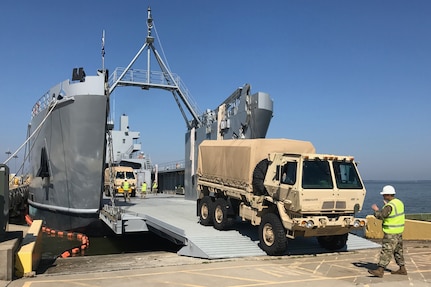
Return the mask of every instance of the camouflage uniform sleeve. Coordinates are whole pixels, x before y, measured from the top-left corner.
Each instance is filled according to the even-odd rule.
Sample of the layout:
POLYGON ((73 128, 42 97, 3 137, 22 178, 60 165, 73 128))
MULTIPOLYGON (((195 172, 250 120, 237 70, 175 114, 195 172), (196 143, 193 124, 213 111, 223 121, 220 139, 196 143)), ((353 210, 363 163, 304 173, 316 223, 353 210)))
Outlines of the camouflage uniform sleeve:
POLYGON ((381 210, 377 211, 374 212, 374 216, 378 219, 382 220, 388 217, 390 214, 392 210, 392 207, 389 205, 385 205, 381 210))

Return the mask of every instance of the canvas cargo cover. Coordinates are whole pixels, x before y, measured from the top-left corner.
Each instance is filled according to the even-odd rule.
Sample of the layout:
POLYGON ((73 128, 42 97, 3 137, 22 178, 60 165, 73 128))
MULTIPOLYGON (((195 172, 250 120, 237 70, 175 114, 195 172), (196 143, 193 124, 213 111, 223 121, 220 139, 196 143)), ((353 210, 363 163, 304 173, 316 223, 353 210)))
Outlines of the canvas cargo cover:
POLYGON ((268 158, 268 154, 276 152, 281 153, 301 154, 304 153, 315 153, 315 149, 311 142, 287 139, 236 139, 234 140, 206 140, 201 143, 199 147, 198 164, 197 173, 200 179, 204 179, 213 182, 238 188, 244 189, 251 192, 252 175, 255 167, 262 160, 268 158))

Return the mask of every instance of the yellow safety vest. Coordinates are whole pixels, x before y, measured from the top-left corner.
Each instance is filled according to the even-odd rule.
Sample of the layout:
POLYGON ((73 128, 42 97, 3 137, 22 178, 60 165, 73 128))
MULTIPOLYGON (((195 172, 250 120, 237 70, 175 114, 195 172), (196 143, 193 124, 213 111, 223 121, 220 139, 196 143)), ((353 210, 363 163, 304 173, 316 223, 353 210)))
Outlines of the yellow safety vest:
POLYGON ((129 182, 125 181, 124 183, 123 181, 123 190, 128 191, 129 189, 129 182))
POLYGON ((390 214, 387 218, 383 219, 383 232, 389 234, 399 234, 403 232, 404 230, 405 219, 404 206, 403 202, 400 200, 395 198, 387 203, 387 204, 384 206, 389 205, 393 208, 390 214))

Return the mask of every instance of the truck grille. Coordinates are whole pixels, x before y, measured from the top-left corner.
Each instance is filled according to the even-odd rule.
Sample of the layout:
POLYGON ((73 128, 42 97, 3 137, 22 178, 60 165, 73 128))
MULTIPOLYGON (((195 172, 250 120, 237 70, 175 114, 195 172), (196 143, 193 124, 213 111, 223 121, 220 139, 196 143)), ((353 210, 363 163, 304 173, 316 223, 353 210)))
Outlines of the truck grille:
POLYGON ((324 201, 322 205, 322 209, 326 210, 329 209, 335 209, 337 210, 342 209, 346 209, 346 202, 344 201, 324 201))

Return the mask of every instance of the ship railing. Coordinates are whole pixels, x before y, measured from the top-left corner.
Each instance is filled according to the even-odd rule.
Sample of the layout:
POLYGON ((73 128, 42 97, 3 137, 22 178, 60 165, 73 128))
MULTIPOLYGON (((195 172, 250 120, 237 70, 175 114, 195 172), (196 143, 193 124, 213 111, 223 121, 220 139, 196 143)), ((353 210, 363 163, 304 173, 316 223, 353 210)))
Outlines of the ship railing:
MULTIPOLYGON (((174 73, 171 73, 173 79, 177 85, 177 86, 167 80, 167 75, 160 71, 151 71, 148 74, 148 70, 138 69, 129 69, 118 84, 118 85, 123 86, 139 86, 143 88, 143 89, 156 88, 168 90, 172 90, 179 89, 197 114, 201 114, 197 106, 196 101, 192 98, 190 93, 188 89, 184 83, 178 75, 174 73)), ((109 78, 109 86, 112 86, 119 78, 126 69, 123 67, 117 67, 111 74, 109 78)))
POLYGON ((42 111, 46 109, 52 101, 54 99, 50 97, 49 92, 46 92, 44 95, 39 98, 39 99, 34 105, 31 112, 31 116, 32 118, 42 111))
POLYGON ((161 171, 173 170, 184 169, 185 167, 185 160, 178 160, 176 161, 172 161, 159 164, 158 165, 158 169, 159 173, 161 171))

